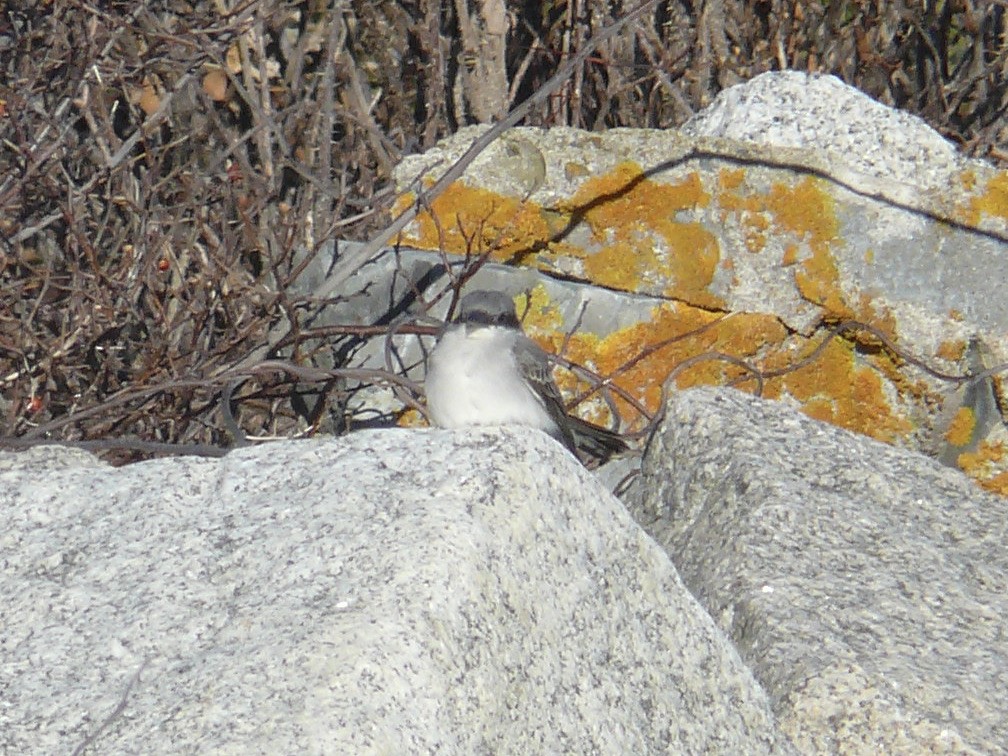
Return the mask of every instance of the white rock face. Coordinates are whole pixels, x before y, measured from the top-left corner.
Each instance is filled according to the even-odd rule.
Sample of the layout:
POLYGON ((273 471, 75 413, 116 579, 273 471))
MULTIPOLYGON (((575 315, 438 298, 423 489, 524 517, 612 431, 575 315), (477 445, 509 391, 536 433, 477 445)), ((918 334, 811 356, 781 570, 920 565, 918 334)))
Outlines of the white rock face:
POLYGON ((1008 741, 1008 644, 1003 625, 1008 612, 1008 557, 1004 548, 1008 526, 1008 500, 982 491, 962 474, 923 456, 896 449, 807 418, 790 407, 727 389, 698 389, 674 396, 646 459, 639 518, 667 549, 687 585, 733 640, 771 696, 782 727, 802 753, 999 753, 1008 741))
POLYGON ((864 174, 893 179, 902 183, 938 189, 947 187, 950 174, 961 167, 963 161, 953 144, 947 141, 917 116, 885 106, 832 75, 812 75, 796 71, 780 71, 766 73, 722 91, 711 105, 691 118, 681 130, 693 136, 712 136, 784 147, 815 149, 826 152, 864 174))
MULTIPOLYGON (((803 339, 826 338, 829 323, 850 318, 895 334, 899 348, 947 374, 959 375, 1008 362, 1008 303, 1003 283, 1008 277, 1008 221, 1004 206, 1004 176, 986 162, 966 158, 919 118, 882 105, 834 77, 787 71, 766 74, 727 90, 681 130, 616 129, 595 133, 566 129, 514 129, 507 135, 542 154, 546 177, 531 196, 546 216, 571 214, 560 245, 547 246, 534 258, 542 273, 510 267, 482 279, 478 285, 515 292, 541 284, 565 319, 557 331, 586 330, 606 340, 619 330, 654 318, 653 308, 663 300, 733 313, 772 315, 789 329, 784 350, 804 354, 803 339), (601 196, 591 191, 639 168, 656 191, 635 193, 630 184, 601 196), (590 209, 610 205, 605 224, 587 221, 590 209), (606 299, 581 314, 580 303, 598 301, 603 290, 606 299), (703 268, 702 239, 708 240, 709 268, 703 268)), ((878 370, 879 398, 904 422, 895 443, 939 453, 951 461, 985 441, 992 449, 1008 448, 1008 428, 986 399, 974 401, 952 383, 906 362, 897 379, 878 370), (965 446, 950 445, 945 438, 950 420, 963 405, 978 418, 977 431, 965 446)), ((426 169, 436 176, 465 152, 485 127, 476 127, 449 137, 425 153, 403 160, 397 178, 404 188, 426 169)), ((464 183, 509 197, 524 195, 489 166, 508 166, 506 147, 495 142, 465 174, 464 183)), ((1006 471, 1006 457, 996 454, 987 481, 1006 471)), ((428 271, 444 259, 439 251, 427 251, 428 271)), ((978 389, 986 398, 995 395, 990 381, 978 389)), ((417 244, 430 246, 418 233, 417 244)))
POLYGON ((782 749, 765 696, 722 633, 683 587, 665 553, 635 524, 627 511, 551 438, 525 430, 475 433, 367 431, 336 440, 278 443, 237 451, 220 460, 165 459, 114 470, 84 453, 52 447, 0 456, 0 501, 5 521, 0 550, 2 672, 0 679, 0 753, 68 754, 87 742, 90 753, 700 753, 770 753, 782 749))

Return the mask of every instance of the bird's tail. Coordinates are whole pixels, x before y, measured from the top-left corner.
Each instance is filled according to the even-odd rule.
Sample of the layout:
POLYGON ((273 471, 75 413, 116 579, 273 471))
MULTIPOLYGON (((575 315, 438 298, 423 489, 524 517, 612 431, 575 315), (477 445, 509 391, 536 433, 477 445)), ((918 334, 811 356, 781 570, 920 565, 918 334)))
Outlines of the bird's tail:
POLYGON ((629 446, 618 433, 593 424, 573 416, 568 416, 568 428, 579 456, 586 465, 591 461, 600 464, 611 458, 627 451, 629 446))

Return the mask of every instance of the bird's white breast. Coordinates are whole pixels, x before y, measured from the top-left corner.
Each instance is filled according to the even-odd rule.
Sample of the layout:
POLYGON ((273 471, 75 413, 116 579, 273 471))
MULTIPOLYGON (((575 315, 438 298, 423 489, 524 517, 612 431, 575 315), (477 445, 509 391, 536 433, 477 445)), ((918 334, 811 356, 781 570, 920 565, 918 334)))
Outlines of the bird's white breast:
POLYGON ((557 427, 545 409, 542 401, 520 374, 512 352, 518 334, 509 329, 494 327, 468 329, 459 325, 445 332, 431 354, 426 382, 427 403, 432 421, 438 426, 452 428, 479 425, 526 425, 554 433, 557 427))

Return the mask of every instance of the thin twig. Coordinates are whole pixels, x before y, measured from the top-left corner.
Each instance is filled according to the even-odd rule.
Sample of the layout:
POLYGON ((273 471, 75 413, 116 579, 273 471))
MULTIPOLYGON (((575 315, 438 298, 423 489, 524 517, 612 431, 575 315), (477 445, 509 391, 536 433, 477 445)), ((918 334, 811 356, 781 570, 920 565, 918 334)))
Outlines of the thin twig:
MULTIPOLYGON (((463 155, 450 166, 432 186, 421 194, 414 203, 400 213, 385 229, 359 248, 347 254, 334 272, 312 295, 319 299, 327 299, 340 290, 347 280, 392 241, 417 215, 420 208, 430 206, 435 198, 461 176, 474 159, 509 128, 515 125, 534 107, 548 98, 564 84, 572 71, 596 49, 614 36, 627 24, 641 15, 658 0, 647 0, 601 31, 565 62, 550 79, 505 117, 475 139, 463 155)), ((235 366, 239 368, 255 362, 271 351, 285 335, 287 326, 282 323, 272 329, 265 344, 248 355, 235 366)))
POLYGON ((102 722, 95 731, 86 737, 72 752, 72 756, 81 756, 88 747, 92 745, 100 734, 122 714, 125 709, 130 693, 139 680, 141 673, 147 665, 148 660, 144 659, 137 670, 131 677, 124 690, 117 705, 109 715, 102 722))

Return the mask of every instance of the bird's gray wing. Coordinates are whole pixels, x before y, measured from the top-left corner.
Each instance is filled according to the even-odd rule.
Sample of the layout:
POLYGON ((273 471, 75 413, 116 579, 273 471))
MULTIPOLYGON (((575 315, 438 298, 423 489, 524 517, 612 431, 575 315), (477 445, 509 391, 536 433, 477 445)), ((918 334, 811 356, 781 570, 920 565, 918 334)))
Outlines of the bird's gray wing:
POLYGON ((585 464, 592 467, 606 461, 613 456, 628 451, 628 446, 620 434, 588 422, 567 413, 562 397, 552 377, 550 357, 536 344, 522 334, 515 342, 512 348, 516 362, 522 374, 533 387, 560 433, 559 440, 585 464))
POLYGON ((512 347, 513 355, 521 373, 530 384, 541 399, 547 412, 561 434, 560 440, 573 452, 575 452, 575 444, 569 428, 569 419, 560 393, 552 377, 549 358, 545 352, 528 337, 521 335, 515 341, 512 347))

